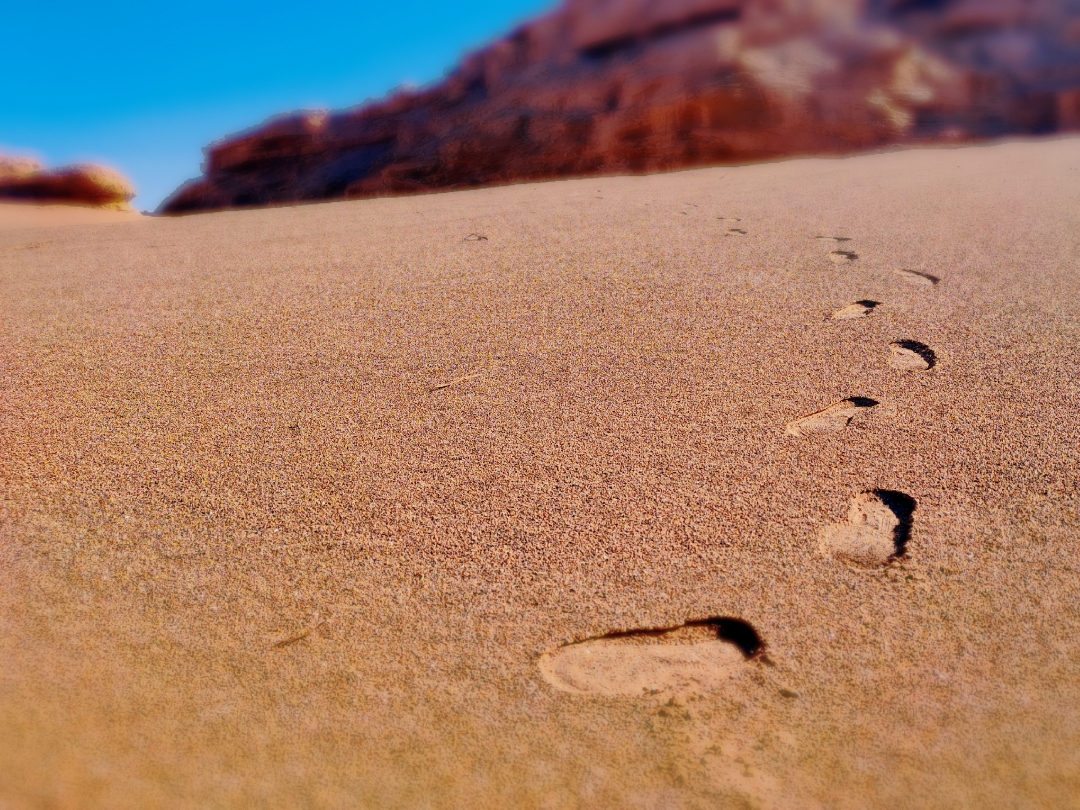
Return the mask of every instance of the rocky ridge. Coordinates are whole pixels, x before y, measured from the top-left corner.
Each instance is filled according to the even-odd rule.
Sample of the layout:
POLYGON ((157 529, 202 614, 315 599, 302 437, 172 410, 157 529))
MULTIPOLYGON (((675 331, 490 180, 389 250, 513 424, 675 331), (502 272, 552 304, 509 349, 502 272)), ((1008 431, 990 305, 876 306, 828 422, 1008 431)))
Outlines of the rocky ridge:
POLYGON ((80 164, 48 170, 38 161, 28 158, 0 155, 0 201, 72 204, 119 210, 131 210, 130 202, 136 194, 134 187, 123 175, 112 169, 92 164, 80 164))
POLYGON ((640 172, 795 155, 841 153, 895 144, 955 141, 1080 129, 1080 3, 1075 0, 567 0, 562 6, 465 59, 445 81, 420 91, 403 91, 379 102, 340 112, 312 111, 282 117, 208 147, 203 176, 182 186, 161 207, 167 213, 371 196, 600 173, 640 172))

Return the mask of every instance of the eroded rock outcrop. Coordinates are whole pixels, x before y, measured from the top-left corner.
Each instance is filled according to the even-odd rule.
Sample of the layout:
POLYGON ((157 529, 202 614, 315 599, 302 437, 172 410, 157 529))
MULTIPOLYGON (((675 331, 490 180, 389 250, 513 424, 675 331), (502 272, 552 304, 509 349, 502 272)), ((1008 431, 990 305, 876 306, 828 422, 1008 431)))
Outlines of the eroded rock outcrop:
POLYGON ((1070 0, 567 0, 561 7, 468 58, 443 83, 348 111, 305 113, 274 119, 254 130, 210 146, 202 177, 183 186, 162 207, 168 213, 464 187, 521 180, 599 173, 634 172, 794 155, 855 151, 886 144, 962 140, 1080 128, 1080 6, 1070 0))
POLYGON ((0 200, 84 205, 121 210, 131 210, 130 202, 136 194, 134 187, 122 174, 112 169, 92 164, 80 164, 47 170, 37 161, 27 158, 0 156, 0 200))
POLYGON ((43 165, 38 161, 32 158, 0 155, 0 182, 19 179, 32 175, 43 170, 43 165))

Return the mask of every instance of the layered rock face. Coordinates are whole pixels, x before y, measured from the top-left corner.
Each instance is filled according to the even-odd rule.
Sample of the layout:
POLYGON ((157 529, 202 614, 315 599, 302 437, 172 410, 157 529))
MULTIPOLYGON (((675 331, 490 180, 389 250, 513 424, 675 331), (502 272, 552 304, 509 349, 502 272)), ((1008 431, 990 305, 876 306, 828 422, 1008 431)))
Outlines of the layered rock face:
POLYGON ((797 155, 847 152, 896 143, 971 140, 1008 134, 1080 129, 1080 0, 567 0, 563 6, 470 57, 442 83, 418 92, 402 92, 376 104, 336 113, 314 112, 279 118, 208 148, 204 176, 181 187, 161 208, 168 213, 423 191, 576 175, 646 171, 797 155))
POLYGON ((92 164, 82 164, 47 170, 38 162, 32 159, 0 156, 0 200, 84 205, 121 210, 130 210, 130 202, 137 192, 129 181, 117 171, 92 164))

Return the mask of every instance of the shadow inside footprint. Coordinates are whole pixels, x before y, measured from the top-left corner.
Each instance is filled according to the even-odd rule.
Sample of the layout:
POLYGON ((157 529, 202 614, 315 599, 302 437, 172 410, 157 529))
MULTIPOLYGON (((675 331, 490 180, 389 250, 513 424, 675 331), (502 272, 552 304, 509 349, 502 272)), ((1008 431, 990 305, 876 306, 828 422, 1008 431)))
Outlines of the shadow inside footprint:
POLYGON ((700 624, 715 628, 718 638, 733 644, 740 649, 745 657, 749 659, 761 655, 765 648, 764 642, 754 627, 750 624, 740 619, 727 617, 717 617, 688 623, 688 625, 700 624))
POLYGON ((837 432, 844 429, 855 419, 880 403, 876 400, 866 397, 856 396, 842 400, 821 410, 800 417, 788 423, 785 427, 785 433, 794 436, 803 436, 808 434, 837 432))
POLYGON ((844 306, 832 313, 828 318, 832 320, 851 320, 865 317, 872 313, 875 308, 881 304, 881 302, 868 299, 863 299, 844 306))
POLYGON ((876 489, 871 492, 890 510, 897 519, 897 523, 893 531, 893 540, 896 551, 895 556, 901 556, 905 553, 910 537, 914 512, 918 504, 911 496, 899 491, 880 489, 876 489))
POLYGON ((740 619, 728 617, 712 617, 704 619, 693 620, 671 627, 618 631, 595 637, 591 640, 642 637, 646 636, 657 637, 663 636, 685 628, 706 628, 715 633, 717 639, 733 644, 740 649, 746 658, 752 658, 762 653, 764 649, 764 642, 752 625, 740 619))
POLYGON ((863 492, 852 499, 847 518, 844 522, 824 527, 820 537, 819 551, 824 554, 861 567, 875 567, 884 565, 905 553, 909 542, 916 501, 904 493, 892 490, 876 489, 863 492))
POLYGON ((764 641, 752 625, 740 619, 731 617, 710 617, 670 627, 618 631, 564 645, 541 656, 539 669, 547 682, 562 691, 578 694, 624 695, 633 696, 666 692, 702 692, 724 687, 749 660, 759 659, 766 663, 764 641))
POLYGON ((899 269, 894 271, 895 274, 912 283, 924 286, 935 286, 942 280, 936 276, 918 271, 907 269, 899 269))
POLYGON ((901 369, 920 370, 928 370, 936 365, 936 354, 930 347, 920 342, 912 340, 899 340, 890 344, 893 350, 893 365, 901 369))

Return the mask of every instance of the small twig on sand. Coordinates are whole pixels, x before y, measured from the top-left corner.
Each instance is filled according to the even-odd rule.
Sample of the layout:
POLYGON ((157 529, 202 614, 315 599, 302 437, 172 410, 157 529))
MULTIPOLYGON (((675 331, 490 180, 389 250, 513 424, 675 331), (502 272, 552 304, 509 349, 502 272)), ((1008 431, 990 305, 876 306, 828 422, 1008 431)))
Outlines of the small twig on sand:
POLYGON ((429 393, 448 388, 458 383, 483 376, 479 372, 461 377, 439 385, 429 389, 429 393))
POLYGON ((325 624, 325 619, 312 627, 296 635, 277 642, 272 645, 273 650, 283 648, 299 641, 305 638, 325 624))

